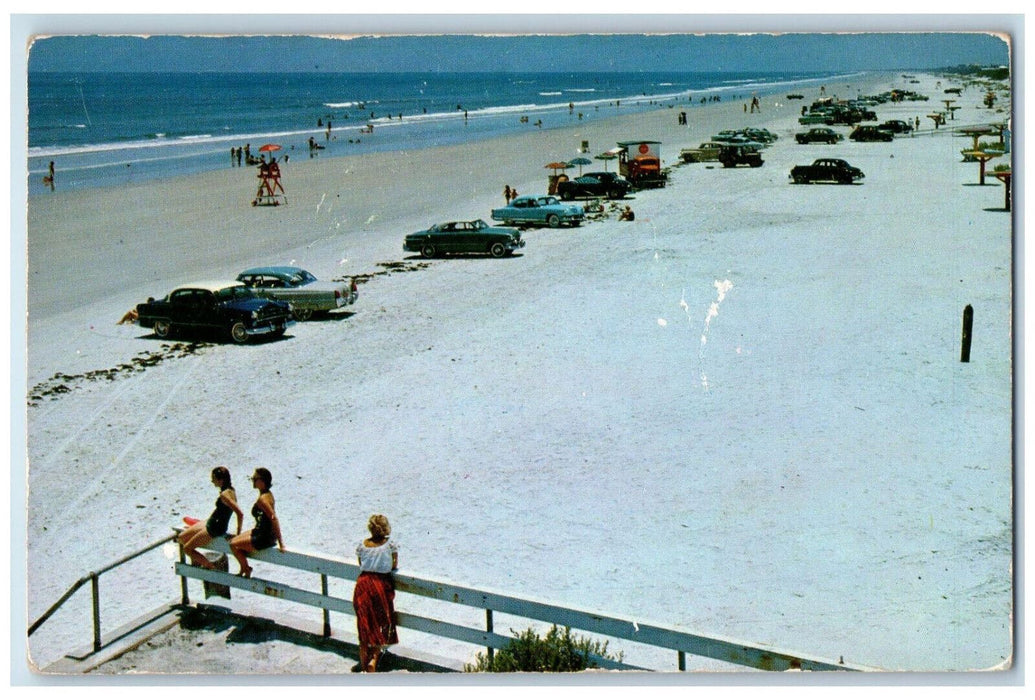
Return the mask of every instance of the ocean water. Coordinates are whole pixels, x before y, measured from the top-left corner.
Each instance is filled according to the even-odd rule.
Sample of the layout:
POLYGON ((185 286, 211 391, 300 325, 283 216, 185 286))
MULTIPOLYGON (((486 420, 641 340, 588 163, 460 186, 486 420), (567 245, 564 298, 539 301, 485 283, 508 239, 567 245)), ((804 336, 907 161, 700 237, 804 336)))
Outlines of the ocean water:
POLYGON ((550 129, 676 103, 688 108, 711 100, 779 92, 836 78, 827 73, 210 73, 28 73, 28 184, 30 196, 50 191, 43 179, 52 160, 61 190, 118 185, 139 180, 231 167, 230 149, 250 144, 253 155, 262 144, 277 143, 289 157, 309 157, 309 138, 325 147, 314 154, 330 157, 394 150, 409 150, 483 139, 534 128, 550 129))

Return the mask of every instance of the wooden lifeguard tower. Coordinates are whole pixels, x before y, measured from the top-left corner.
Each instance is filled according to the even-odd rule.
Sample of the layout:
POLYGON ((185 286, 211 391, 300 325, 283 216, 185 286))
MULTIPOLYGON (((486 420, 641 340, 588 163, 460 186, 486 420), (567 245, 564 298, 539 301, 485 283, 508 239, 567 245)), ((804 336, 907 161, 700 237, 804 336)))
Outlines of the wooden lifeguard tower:
POLYGON ((286 194, 281 181, 280 169, 276 159, 272 154, 277 151, 281 150, 281 146, 274 144, 266 144, 260 147, 261 159, 258 176, 259 183, 256 195, 252 202, 252 206, 277 206, 287 204, 286 194), (268 154, 269 161, 264 160, 268 154))

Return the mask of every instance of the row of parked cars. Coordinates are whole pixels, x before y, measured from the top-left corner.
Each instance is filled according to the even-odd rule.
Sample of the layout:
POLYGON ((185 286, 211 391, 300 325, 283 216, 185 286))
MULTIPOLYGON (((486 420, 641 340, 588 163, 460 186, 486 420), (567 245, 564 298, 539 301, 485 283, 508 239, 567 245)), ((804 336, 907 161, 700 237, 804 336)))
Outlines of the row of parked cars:
MULTIPOLYGON (((178 287, 161 299, 149 299, 135 307, 136 321, 140 326, 151 329, 158 338, 167 338, 180 333, 222 335, 238 345, 256 337, 280 337, 292 324, 354 304, 359 297, 355 278, 344 281, 322 281, 306 270, 293 266, 268 266, 244 270, 233 280, 204 281, 178 287)), ((496 258, 509 256, 526 245, 515 225, 578 226, 586 219, 583 207, 561 202, 553 195, 515 197, 506 207, 492 210, 492 219, 504 222, 506 227, 492 226, 480 219, 439 223, 405 237, 402 250, 417 253, 427 258, 459 254, 486 254, 496 258)), ((610 193, 627 192, 626 182, 600 177, 610 193)))
POLYGON ((203 281, 178 287, 160 300, 151 299, 136 306, 137 324, 152 330, 160 338, 167 338, 180 333, 201 334, 225 334, 231 341, 241 344, 256 336, 279 337, 297 321, 309 320, 314 314, 328 312, 354 304, 359 297, 355 278, 345 281, 321 281, 304 269, 292 266, 271 266, 248 269, 239 274, 236 280, 203 281))
MULTIPOLYGON (((849 135, 850 139, 857 142, 889 142, 893 140, 896 134, 910 133, 913 128, 902 120, 891 120, 878 126, 866 125, 856 126, 849 135)), ((795 134, 796 141, 800 144, 807 144, 818 143, 835 144, 844 140, 844 136, 830 127, 813 127, 805 131, 795 134)))

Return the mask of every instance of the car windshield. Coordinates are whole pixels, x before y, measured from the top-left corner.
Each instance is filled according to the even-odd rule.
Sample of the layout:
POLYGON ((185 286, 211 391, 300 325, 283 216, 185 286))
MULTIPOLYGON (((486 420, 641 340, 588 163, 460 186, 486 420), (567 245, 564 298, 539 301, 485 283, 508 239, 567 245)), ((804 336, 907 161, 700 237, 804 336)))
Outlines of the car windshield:
POLYGON ((217 302, 223 302, 237 300, 254 298, 254 293, 250 288, 243 286, 234 286, 232 287, 226 287, 215 292, 215 297, 217 302))
POLYGON ((304 270, 299 270, 290 277, 289 284, 292 286, 302 286, 310 283, 316 281, 315 276, 304 270))
POLYGON ((560 202, 554 197, 540 197, 537 201, 540 206, 554 205, 560 202))

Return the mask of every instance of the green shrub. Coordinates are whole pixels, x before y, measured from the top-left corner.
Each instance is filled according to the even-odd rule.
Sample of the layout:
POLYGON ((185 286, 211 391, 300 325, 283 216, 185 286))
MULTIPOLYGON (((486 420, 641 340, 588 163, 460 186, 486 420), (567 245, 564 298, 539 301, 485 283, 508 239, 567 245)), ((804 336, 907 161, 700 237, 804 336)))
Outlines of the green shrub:
MULTIPOLYGON (((520 634, 503 648, 496 651, 491 660, 485 652, 477 654, 475 663, 465 665, 465 672, 572 672, 598 667, 591 655, 621 662, 622 655, 615 656, 607 653, 607 644, 572 636, 570 628, 565 627, 562 632, 555 624, 542 639, 531 627, 520 634)), ((512 629, 512 634, 518 634, 512 629)))

